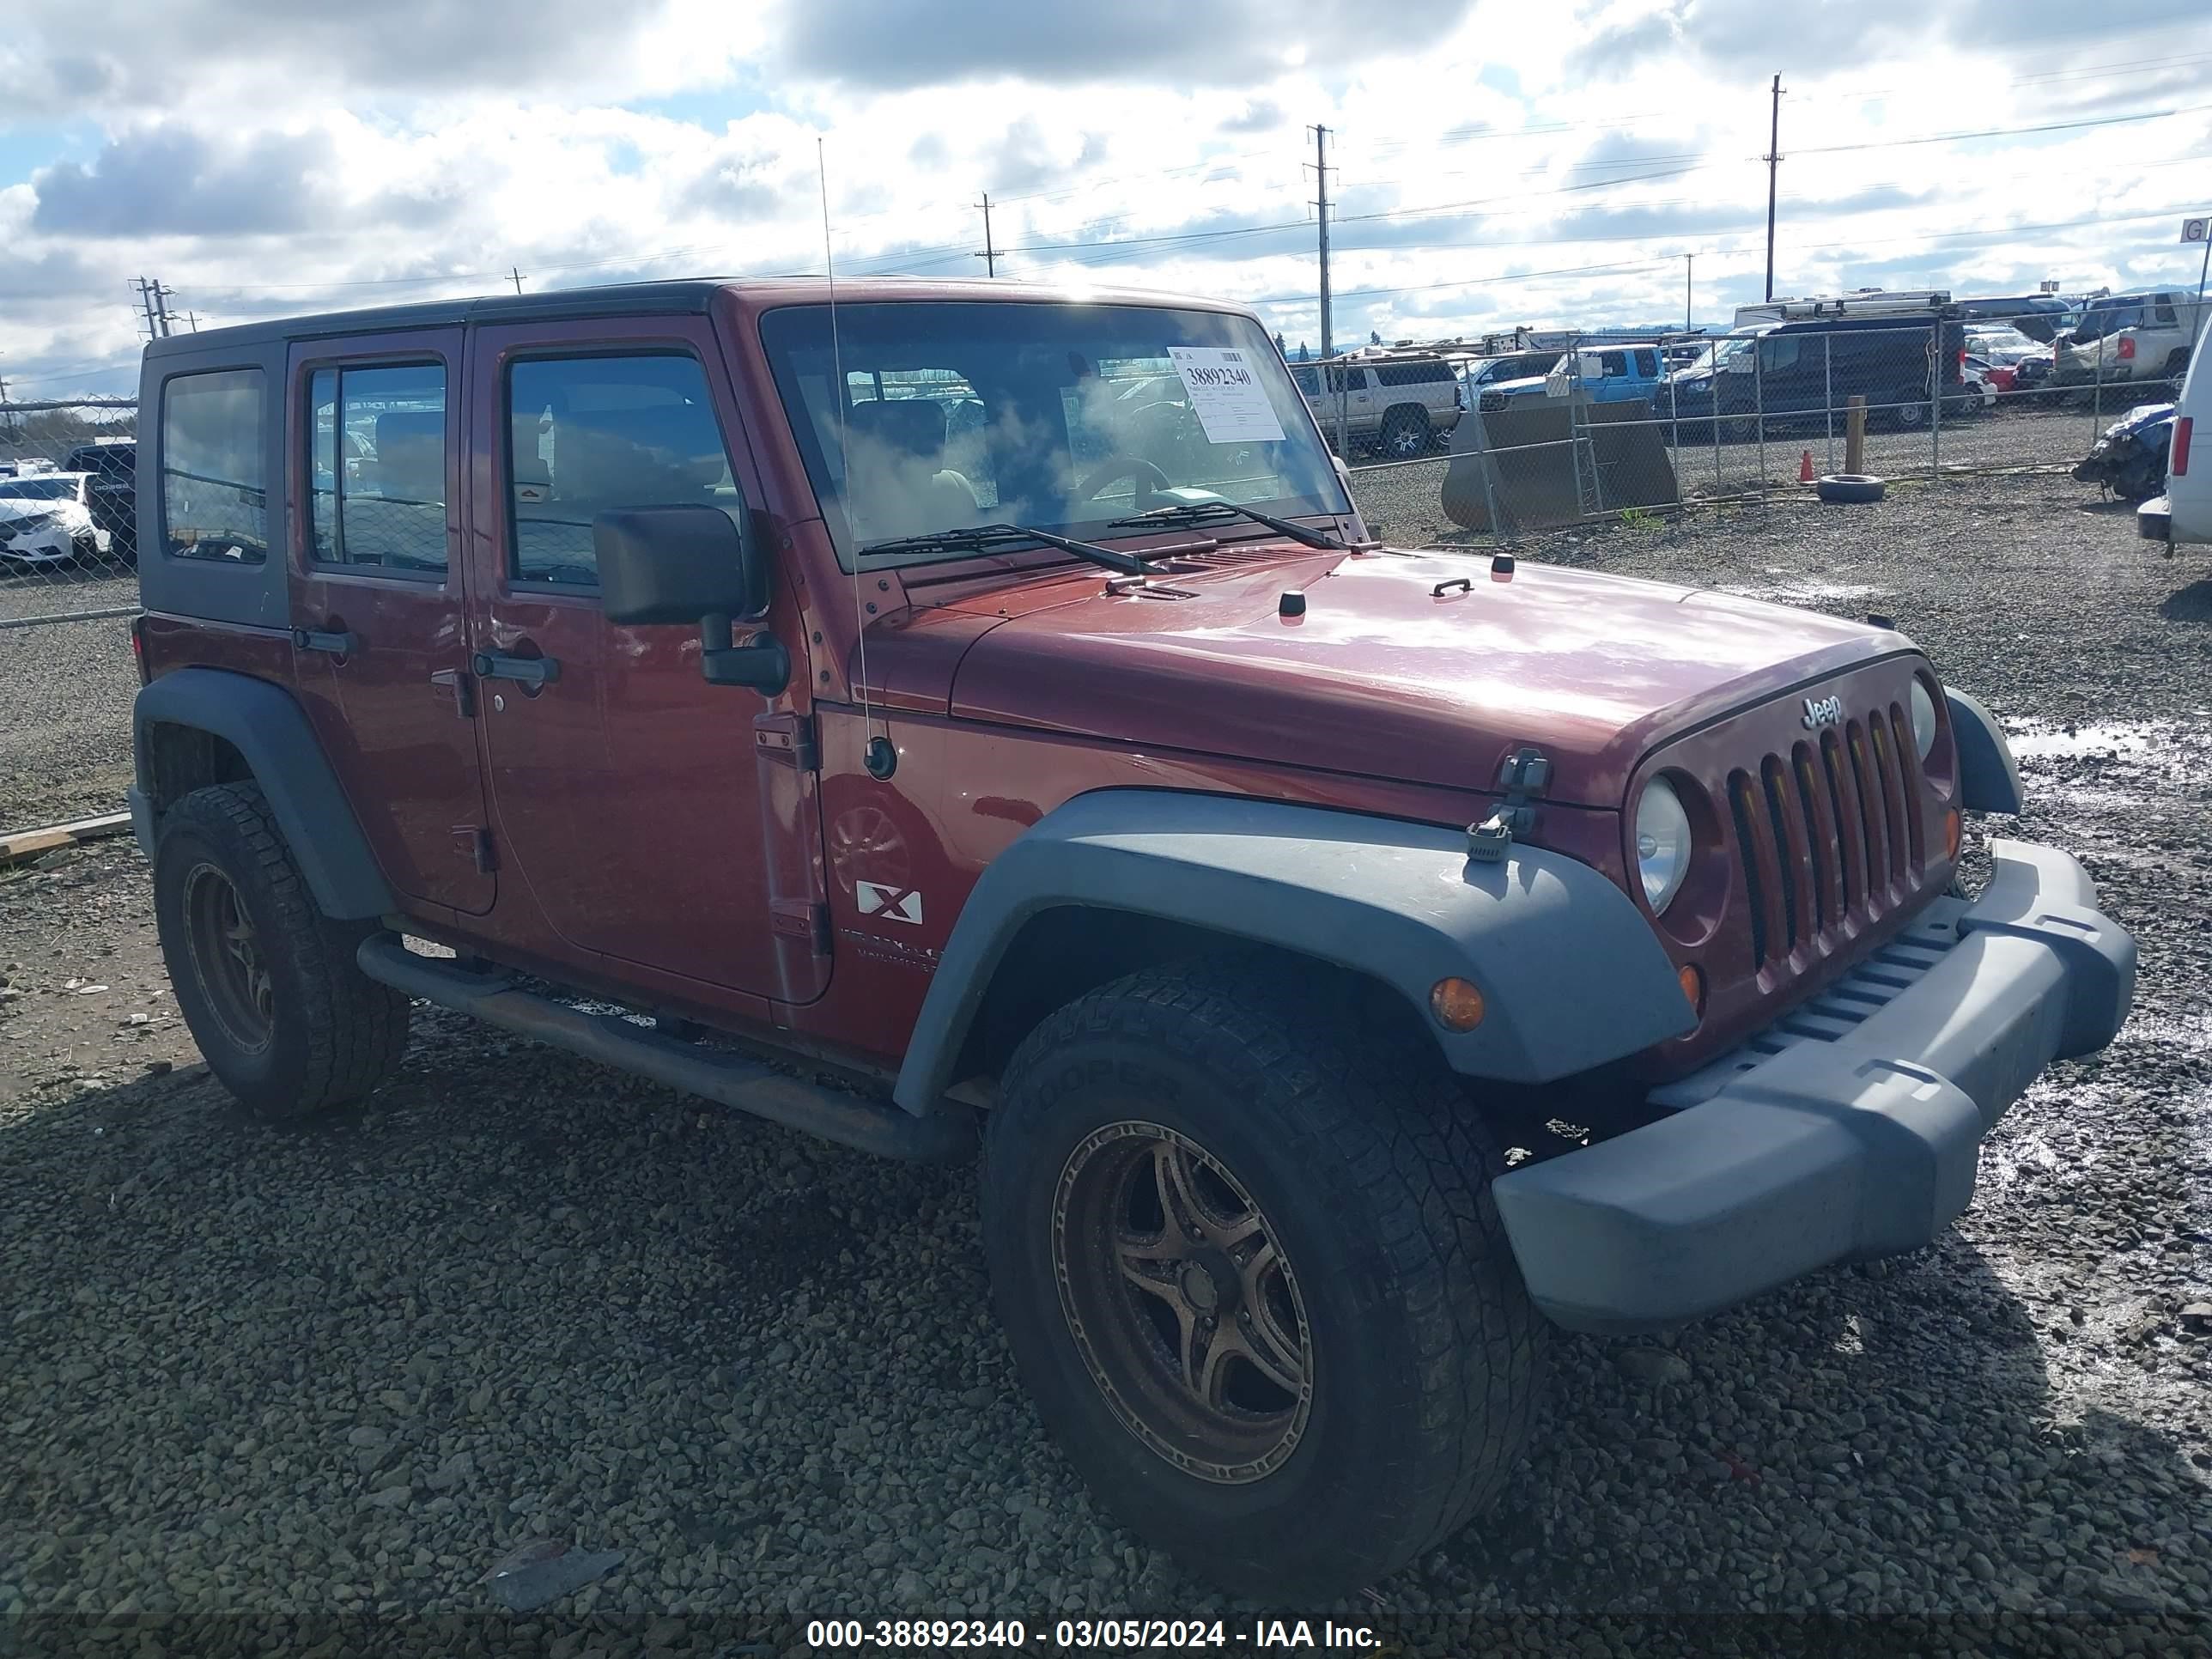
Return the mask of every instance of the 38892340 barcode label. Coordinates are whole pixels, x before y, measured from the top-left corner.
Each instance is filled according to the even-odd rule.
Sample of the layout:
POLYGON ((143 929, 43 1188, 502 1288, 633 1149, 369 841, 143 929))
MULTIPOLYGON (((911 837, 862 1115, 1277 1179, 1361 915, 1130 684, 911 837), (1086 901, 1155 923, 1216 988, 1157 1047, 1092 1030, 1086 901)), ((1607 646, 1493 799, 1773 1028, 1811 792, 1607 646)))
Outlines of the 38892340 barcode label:
POLYGON ((1215 347, 1170 347, 1168 352, 1209 443, 1229 444, 1282 441, 1285 434, 1265 384, 1240 349, 1215 347))

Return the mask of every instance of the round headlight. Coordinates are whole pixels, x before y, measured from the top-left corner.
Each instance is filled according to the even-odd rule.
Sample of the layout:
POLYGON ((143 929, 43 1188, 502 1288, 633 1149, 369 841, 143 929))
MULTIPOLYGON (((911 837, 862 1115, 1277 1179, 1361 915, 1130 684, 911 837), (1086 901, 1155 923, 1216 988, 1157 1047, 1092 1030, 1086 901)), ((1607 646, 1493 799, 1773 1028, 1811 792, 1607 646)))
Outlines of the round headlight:
POLYGON ((1923 682, 1917 678, 1912 682, 1911 692, 1911 707, 1912 726, 1918 756, 1924 762, 1929 754, 1937 734, 1937 716, 1932 696, 1923 682))
POLYGON ((1687 873, 1692 854, 1692 830, 1688 816, 1674 787, 1662 777, 1646 785, 1637 807, 1635 826, 1637 864, 1646 900, 1655 915, 1663 911, 1680 890, 1687 873))

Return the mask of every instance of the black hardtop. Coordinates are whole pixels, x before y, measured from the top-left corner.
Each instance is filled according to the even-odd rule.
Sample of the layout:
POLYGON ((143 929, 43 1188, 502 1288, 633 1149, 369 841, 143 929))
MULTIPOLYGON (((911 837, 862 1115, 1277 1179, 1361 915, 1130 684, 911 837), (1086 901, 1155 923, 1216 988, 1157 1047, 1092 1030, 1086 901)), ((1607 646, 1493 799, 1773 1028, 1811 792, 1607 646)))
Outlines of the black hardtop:
POLYGON ((146 348, 147 358, 300 339, 458 325, 469 323, 515 323, 648 313, 704 313, 715 294, 732 285, 729 281, 678 279, 513 295, 495 295, 280 318, 155 339, 146 348))

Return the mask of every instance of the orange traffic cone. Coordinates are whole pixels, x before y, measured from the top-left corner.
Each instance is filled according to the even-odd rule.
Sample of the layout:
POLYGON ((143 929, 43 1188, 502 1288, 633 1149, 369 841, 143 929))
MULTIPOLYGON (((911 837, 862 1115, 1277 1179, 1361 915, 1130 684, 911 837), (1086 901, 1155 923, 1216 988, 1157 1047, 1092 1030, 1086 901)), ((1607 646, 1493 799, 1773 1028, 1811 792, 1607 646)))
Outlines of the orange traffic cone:
POLYGON ((1799 481, 1802 484, 1814 482, 1814 473, 1809 448, 1802 451, 1799 481))

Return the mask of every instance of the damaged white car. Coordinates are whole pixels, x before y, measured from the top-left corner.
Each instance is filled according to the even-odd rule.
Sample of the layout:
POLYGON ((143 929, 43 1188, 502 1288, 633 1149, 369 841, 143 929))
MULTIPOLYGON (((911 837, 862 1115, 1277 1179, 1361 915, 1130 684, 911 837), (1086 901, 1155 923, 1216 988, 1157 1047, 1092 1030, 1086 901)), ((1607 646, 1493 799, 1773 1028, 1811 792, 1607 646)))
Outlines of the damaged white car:
POLYGON ((107 554, 109 537, 94 525, 89 487, 91 474, 81 472, 45 472, 0 479, 0 566, 74 562, 89 563, 107 554))

